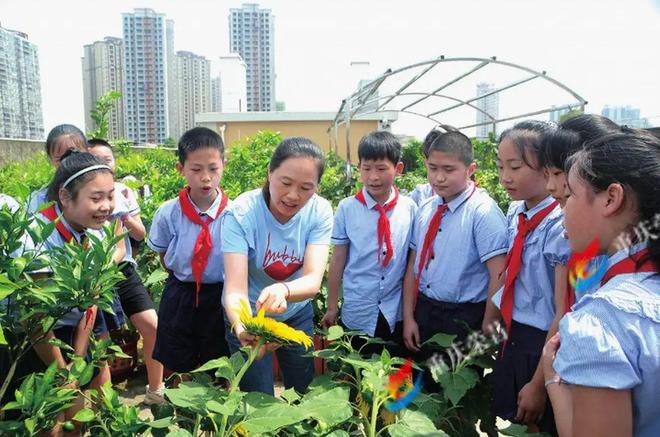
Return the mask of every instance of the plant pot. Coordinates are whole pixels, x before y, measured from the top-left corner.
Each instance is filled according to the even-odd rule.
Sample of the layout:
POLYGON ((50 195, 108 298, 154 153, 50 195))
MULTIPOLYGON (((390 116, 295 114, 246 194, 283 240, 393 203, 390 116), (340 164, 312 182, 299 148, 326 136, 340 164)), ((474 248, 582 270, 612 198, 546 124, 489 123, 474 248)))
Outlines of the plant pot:
POLYGON ((110 332, 111 339, 115 344, 121 348, 121 351, 132 358, 115 358, 109 362, 111 375, 113 379, 124 379, 133 373, 137 366, 138 362, 138 345, 139 335, 137 332, 129 330, 116 330, 110 332))

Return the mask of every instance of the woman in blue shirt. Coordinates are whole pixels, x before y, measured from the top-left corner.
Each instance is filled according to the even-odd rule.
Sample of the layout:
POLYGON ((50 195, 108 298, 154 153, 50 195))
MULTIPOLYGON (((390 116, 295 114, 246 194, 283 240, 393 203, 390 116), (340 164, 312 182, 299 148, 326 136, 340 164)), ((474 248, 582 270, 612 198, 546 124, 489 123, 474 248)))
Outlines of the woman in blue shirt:
MULTIPOLYGON (((241 301, 249 301, 253 313, 263 308, 271 316, 311 335, 313 334, 313 311, 310 301, 319 290, 326 266, 333 223, 331 203, 316 194, 324 167, 324 157, 318 146, 305 138, 294 137, 283 140, 277 147, 270 162, 267 182, 264 188, 244 193, 233 202, 222 221, 222 249, 224 253, 225 279, 224 304, 227 322, 233 329, 226 330, 230 351, 235 353, 242 346, 253 345, 255 341, 242 327, 235 312, 241 301)), ((303 356, 307 351, 301 346, 283 346, 276 351, 282 372, 285 387, 292 387, 303 393, 311 381, 314 373, 313 358, 303 356)), ((273 394, 272 356, 267 354, 251 366, 241 382, 243 391, 258 391, 273 394)))

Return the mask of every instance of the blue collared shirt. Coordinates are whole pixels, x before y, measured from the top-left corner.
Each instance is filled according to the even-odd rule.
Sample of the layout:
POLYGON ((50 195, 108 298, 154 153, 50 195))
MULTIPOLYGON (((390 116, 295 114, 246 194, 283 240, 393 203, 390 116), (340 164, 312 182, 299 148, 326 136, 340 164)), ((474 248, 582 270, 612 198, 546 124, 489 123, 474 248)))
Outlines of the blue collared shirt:
MULTIPOLYGON (((378 204, 364 188, 363 190, 366 206, 361 203, 353 196, 344 199, 340 202, 335 215, 331 242, 336 245, 348 245, 348 257, 344 268, 342 286, 343 292, 342 321, 349 329, 361 331, 373 336, 376 328, 379 310, 383 315, 393 333, 396 322, 401 320, 401 307, 402 283, 406 268, 408 247, 412 233, 412 227, 417 207, 410 197, 400 195, 395 207, 386 213, 389 218, 393 251, 393 256, 386 267, 382 267, 385 245, 379 250, 377 228, 380 214, 374 207, 378 204)), ((387 203, 395 197, 393 189, 387 203)))
MULTIPOLYGON (((432 299, 444 302, 482 302, 487 298, 490 275, 485 263, 492 258, 507 252, 507 232, 506 219, 496 203, 485 190, 479 188, 471 195, 474 185, 470 182, 466 190, 455 199, 449 202, 433 245, 434 256, 430 261, 428 269, 422 268, 420 283, 420 292, 432 299)), ((415 270, 416 275, 425 236, 431 220, 438 208, 444 201, 439 195, 426 200, 419 209, 414 225, 410 248, 416 251, 415 270)))
MULTIPOLYGON (((248 295, 253 312, 257 300, 262 290, 266 287, 279 282, 294 280, 301 276, 305 252, 308 245, 329 245, 332 229, 332 207, 327 200, 315 194, 307 202, 290 220, 283 224, 277 221, 267 206, 260 188, 242 194, 233 202, 222 222, 222 248, 225 253, 237 253, 246 255, 248 259, 248 295)), ((268 316, 284 322, 292 317, 306 305, 309 300, 297 302, 289 302, 286 311, 281 314, 270 314, 268 316)), ((234 308, 225 308, 228 312, 234 308)))
MULTIPOLYGON (((564 237, 563 214, 558 204, 526 238, 524 244, 520 270, 515 283, 513 314, 513 320, 526 325, 545 331, 549 329, 556 312, 554 301, 555 289, 555 266, 560 265, 566 265, 570 256, 570 248, 567 241, 564 237)), ((541 210, 555 201, 552 197, 548 196, 531 210, 527 210, 524 201, 513 202, 509 208, 508 217, 509 224, 508 237, 509 251, 513 246, 518 224, 518 214, 523 212, 528 220, 541 210)), ((499 309, 503 287, 493 297, 494 303, 499 309)))
MULTIPOLYGON (((571 384, 589 387, 622 390, 632 390, 633 410, 633 435, 641 437, 655 437, 660 435, 660 404, 658 396, 660 385, 660 275, 652 272, 640 272, 614 276, 595 292, 585 295, 573 306, 573 312, 566 314, 559 323, 561 344, 553 366, 563 380, 571 384)), ((644 244, 615 253, 608 261, 610 266, 643 248, 644 244)))
POLYGON ((435 194, 430 184, 426 183, 427 184, 418 184, 414 189, 408 196, 414 201, 416 205, 420 206, 428 199, 434 196, 435 194))
MULTIPOLYGON (((159 253, 164 253, 164 261, 167 268, 182 282, 195 282, 192 272, 192 259, 195 243, 202 227, 193 223, 183 214, 178 196, 161 205, 154 216, 147 240, 148 247, 159 253)), ((222 253, 221 225, 222 219, 231 203, 227 207, 217 218, 210 223, 209 228, 213 245, 206 268, 202 277, 202 282, 206 284, 224 282, 224 265, 222 253)), ((191 201, 196 211, 203 220, 216 215, 223 196, 219 195, 209 209, 205 212, 200 211, 195 204, 191 201)))
POLYGON ((32 214, 37 212, 39 206, 44 205, 42 204, 48 203, 47 197, 47 193, 48 187, 44 187, 31 193, 27 201, 27 211, 32 214))

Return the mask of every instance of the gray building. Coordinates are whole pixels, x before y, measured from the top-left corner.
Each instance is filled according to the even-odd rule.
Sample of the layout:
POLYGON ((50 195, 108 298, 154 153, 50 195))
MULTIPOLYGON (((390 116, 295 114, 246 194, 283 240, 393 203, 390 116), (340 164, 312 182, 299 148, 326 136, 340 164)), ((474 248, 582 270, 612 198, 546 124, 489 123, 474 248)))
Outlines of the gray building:
POLYGON ((173 26, 166 22, 165 15, 150 9, 135 9, 133 13, 123 13, 124 69, 124 103, 126 136, 137 143, 163 143, 168 136, 169 129, 168 96, 172 91, 168 86, 168 75, 171 71, 171 55, 173 50, 170 46, 173 42, 173 36, 167 27, 173 26))
MULTIPOLYGON (((84 54, 82 58, 83 89, 85 118, 85 127, 88 132, 97 127, 91 117, 91 112, 95 107, 97 100, 111 91, 123 92, 123 72, 124 56, 122 39, 113 37, 107 37, 102 41, 98 41, 84 46, 84 54)), ((108 117, 108 138, 113 139, 126 137, 123 98, 115 101, 108 117)))
MULTIPOLYGON (((490 122, 491 120, 483 111, 489 114, 497 120, 499 117, 499 93, 495 93, 475 101, 475 104, 481 111, 476 111, 476 124, 490 122)), ((476 138, 488 138, 490 132, 497 133, 495 127, 489 123, 476 127, 476 138)), ((495 85, 490 83, 479 83, 477 86, 477 96, 480 97, 488 94, 496 89, 495 85)))
POLYGON ((220 73, 218 75, 212 78, 211 81, 210 112, 220 112, 222 109, 222 79, 220 73))
POLYGON ((635 128, 646 128, 650 127, 650 124, 646 118, 642 118, 640 114, 640 109, 626 105, 627 106, 614 106, 606 105, 601 112, 602 115, 619 124, 626 125, 635 128))
POLYGON ((175 58, 175 64, 176 68, 175 77, 176 121, 172 126, 176 125, 178 130, 170 132, 170 136, 177 139, 186 131, 194 126, 194 117, 196 113, 208 112, 212 109, 210 100, 211 94, 210 61, 204 57, 188 51, 177 51, 175 58))
POLYGON ((230 52, 235 52, 239 54, 247 66, 246 80, 247 92, 247 111, 274 111, 276 103, 275 96, 274 34, 274 18, 270 9, 261 9, 258 4, 247 3, 240 8, 231 8, 229 19, 230 39, 230 52))
POLYGON ((28 34, 0 27, 0 137, 11 138, 42 139, 44 135, 38 52, 36 45, 28 41, 28 34))

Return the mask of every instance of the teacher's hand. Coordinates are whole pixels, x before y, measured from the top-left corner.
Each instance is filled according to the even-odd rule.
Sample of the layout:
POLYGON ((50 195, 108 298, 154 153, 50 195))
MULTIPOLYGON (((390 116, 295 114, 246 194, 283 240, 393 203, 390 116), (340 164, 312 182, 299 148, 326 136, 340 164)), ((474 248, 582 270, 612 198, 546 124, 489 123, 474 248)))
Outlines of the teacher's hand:
POLYGON ((283 283, 276 283, 264 288, 256 302, 256 310, 258 311, 263 308, 268 313, 272 313, 279 314, 285 312, 288 308, 286 299, 289 292, 288 288, 283 283))

